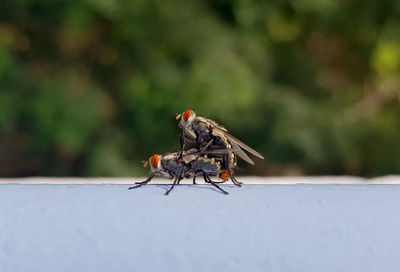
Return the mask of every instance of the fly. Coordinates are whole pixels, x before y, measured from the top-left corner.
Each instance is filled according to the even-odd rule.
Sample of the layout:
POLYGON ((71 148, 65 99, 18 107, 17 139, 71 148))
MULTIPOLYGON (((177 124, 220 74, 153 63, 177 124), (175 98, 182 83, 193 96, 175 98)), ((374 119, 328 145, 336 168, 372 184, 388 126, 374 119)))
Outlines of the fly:
MULTIPOLYGON (((220 176, 224 177, 224 171, 221 167, 221 161, 217 158, 209 158, 207 155, 201 154, 195 149, 191 149, 187 151, 170 153, 168 153, 163 155, 155 154, 149 158, 149 160, 144 163, 144 167, 150 166, 150 176, 145 181, 137 182, 135 186, 130 187, 129 189, 137 188, 147 184, 156 176, 162 176, 170 179, 174 179, 173 184, 165 194, 166 196, 171 192, 175 185, 180 183, 183 178, 188 178, 193 177, 193 184, 197 184, 195 182, 196 176, 201 175, 203 176, 205 182, 213 185, 225 194, 229 194, 217 185, 217 183, 224 183, 226 180, 218 182, 212 180, 209 176, 220 176)), ((226 150, 216 150, 221 153, 227 152, 226 150)))

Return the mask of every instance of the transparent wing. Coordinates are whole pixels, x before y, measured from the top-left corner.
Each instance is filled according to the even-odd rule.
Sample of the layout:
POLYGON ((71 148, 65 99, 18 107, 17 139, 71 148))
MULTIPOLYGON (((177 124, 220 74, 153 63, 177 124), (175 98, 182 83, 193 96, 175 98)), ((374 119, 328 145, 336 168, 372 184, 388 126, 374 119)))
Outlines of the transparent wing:
POLYGON ((232 145, 234 144, 247 151, 252 154, 261 159, 264 159, 264 157, 258 152, 241 141, 233 136, 226 132, 224 132, 224 134, 228 139, 232 145))
POLYGON ((243 159, 243 160, 252 165, 254 165, 254 163, 252 159, 241 149, 239 145, 234 142, 231 142, 233 152, 239 157, 243 159))

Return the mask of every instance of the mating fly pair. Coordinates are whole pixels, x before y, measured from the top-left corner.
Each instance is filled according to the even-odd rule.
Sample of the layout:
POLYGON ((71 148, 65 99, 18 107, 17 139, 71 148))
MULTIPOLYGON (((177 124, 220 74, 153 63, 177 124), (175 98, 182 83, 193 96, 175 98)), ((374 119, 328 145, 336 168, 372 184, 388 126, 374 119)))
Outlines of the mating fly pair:
POLYGON ((136 186, 130 187, 129 189, 137 188, 148 183, 155 176, 164 176, 174 180, 173 184, 166 194, 167 194, 184 178, 193 177, 193 182, 195 185, 195 179, 197 175, 203 175, 205 182, 213 185, 226 194, 228 194, 216 184, 225 182, 230 178, 233 183, 237 186, 241 186, 234 176, 234 170, 237 166, 237 157, 241 158, 250 164, 255 164, 242 149, 243 149, 260 158, 263 159, 263 156, 253 149, 228 133, 227 129, 212 120, 203 117, 197 116, 193 110, 188 109, 184 113, 177 115, 176 120, 180 119, 179 126, 182 130, 182 134, 180 138, 181 146, 180 152, 170 153, 163 156, 157 154, 153 155, 145 165, 150 164, 150 170, 151 174, 148 179, 142 182, 138 182, 136 186), (192 143, 197 148, 184 151, 185 143, 192 143), (216 182, 211 180, 210 176, 219 176, 223 181, 216 182))

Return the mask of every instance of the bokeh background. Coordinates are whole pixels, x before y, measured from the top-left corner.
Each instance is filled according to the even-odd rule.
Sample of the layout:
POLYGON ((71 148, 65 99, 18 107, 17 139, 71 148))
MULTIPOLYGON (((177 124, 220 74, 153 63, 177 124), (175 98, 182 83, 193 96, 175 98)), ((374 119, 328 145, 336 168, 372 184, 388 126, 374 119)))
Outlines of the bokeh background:
POLYGON ((147 172, 140 163, 154 153, 179 150, 179 130, 175 116, 190 107, 200 115, 214 119, 226 126, 232 134, 261 152, 266 160, 257 160, 254 167, 241 162, 240 175, 348 175, 373 176, 400 173, 400 2, 396 0, 364 1, 312 0, 264 1, 220 0, 216 1, 150 0, 48 0, 0 1, 0 176, 144 176, 147 172))

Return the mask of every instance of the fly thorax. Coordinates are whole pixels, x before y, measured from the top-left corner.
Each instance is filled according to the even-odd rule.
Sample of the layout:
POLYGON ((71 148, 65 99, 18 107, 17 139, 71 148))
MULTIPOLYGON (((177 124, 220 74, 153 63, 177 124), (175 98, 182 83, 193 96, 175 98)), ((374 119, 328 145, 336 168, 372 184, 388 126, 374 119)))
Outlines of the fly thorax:
POLYGON ((192 141, 196 140, 197 138, 197 136, 195 132, 192 128, 187 128, 184 130, 185 138, 187 138, 192 141))
POLYGON ((197 136, 197 141, 200 146, 203 146, 207 144, 212 138, 213 137, 210 130, 208 124, 199 120, 197 118, 193 124, 193 129, 197 136))
POLYGON ((181 176, 184 171, 184 164, 180 162, 174 157, 171 157, 173 158, 167 160, 163 160, 162 164, 163 172, 167 173, 174 176, 174 177, 181 176))

